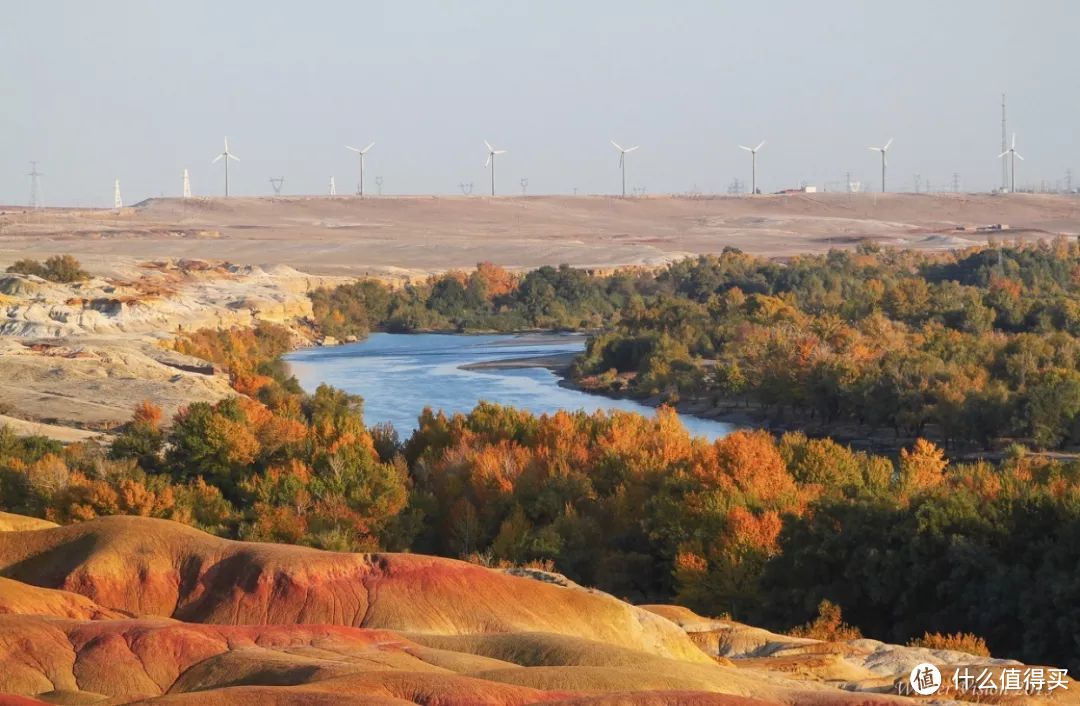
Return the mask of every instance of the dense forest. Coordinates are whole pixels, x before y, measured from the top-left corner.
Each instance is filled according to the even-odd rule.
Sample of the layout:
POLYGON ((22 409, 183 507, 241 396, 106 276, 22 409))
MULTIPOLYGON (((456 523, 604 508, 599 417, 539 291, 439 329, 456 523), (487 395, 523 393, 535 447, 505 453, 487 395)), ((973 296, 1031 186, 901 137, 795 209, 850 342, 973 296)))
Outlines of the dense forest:
POLYGON ((883 249, 873 245, 776 262, 728 249, 721 254, 684 260, 657 271, 628 271, 596 276, 568 267, 545 267, 518 276, 486 263, 470 273, 454 272, 394 290, 373 279, 314 293, 316 325, 333 336, 364 336, 368 331, 574 329, 592 332, 587 350, 573 370, 574 381, 587 389, 675 403, 694 399, 721 409, 746 409, 762 421, 780 420, 825 436, 842 427, 856 426, 862 434, 908 441, 924 436, 953 451, 1004 449, 1014 442, 1038 449, 1059 449, 1080 443, 1080 244, 1061 238, 1054 241, 933 254, 883 249))
POLYGON ((1080 559, 1080 463, 1027 454, 1016 445, 999 465, 950 463, 940 447, 921 439, 894 458, 860 452, 826 439, 741 430, 715 442, 690 437, 669 408, 650 419, 624 412, 537 415, 486 403, 464 416, 425 411, 412 438, 400 441, 392 428, 365 426, 360 399, 326 387, 305 395, 277 359, 289 344, 286 331, 265 325, 254 330, 204 331, 181 340, 177 347, 228 366, 237 395, 214 404, 193 403, 166 426, 158 408, 141 404, 110 447, 87 442, 68 445, 0 430, 0 509, 66 522, 119 513, 176 519, 224 537, 296 543, 338 550, 416 550, 492 564, 552 567, 578 581, 635 601, 676 601, 709 615, 725 615, 782 630, 805 624, 812 634, 865 635, 895 641, 930 639, 930 644, 967 644, 1031 662, 1080 667, 1080 592, 1074 571, 1080 559))

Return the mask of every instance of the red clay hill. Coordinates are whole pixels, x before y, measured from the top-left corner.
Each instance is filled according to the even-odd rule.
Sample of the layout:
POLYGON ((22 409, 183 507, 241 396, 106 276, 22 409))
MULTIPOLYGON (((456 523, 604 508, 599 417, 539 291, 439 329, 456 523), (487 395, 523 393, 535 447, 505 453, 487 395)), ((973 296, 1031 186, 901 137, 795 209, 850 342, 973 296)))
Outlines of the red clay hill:
MULTIPOLYGON (((394 705, 557 704, 612 706, 779 704, 884 704, 902 700, 889 694, 909 661, 927 658, 923 652, 867 640, 835 644, 787 637, 669 607, 637 608, 600 592, 523 577, 452 560, 408 554, 342 554, 290 546, 226 541, 169 521, 114 516, 63 527, 7 521, 0 534, 0 706, 33 703, 84 704, 394 705)), ((933 655, 938 663, 975 664, 981 658, 955 653, 933 655)))

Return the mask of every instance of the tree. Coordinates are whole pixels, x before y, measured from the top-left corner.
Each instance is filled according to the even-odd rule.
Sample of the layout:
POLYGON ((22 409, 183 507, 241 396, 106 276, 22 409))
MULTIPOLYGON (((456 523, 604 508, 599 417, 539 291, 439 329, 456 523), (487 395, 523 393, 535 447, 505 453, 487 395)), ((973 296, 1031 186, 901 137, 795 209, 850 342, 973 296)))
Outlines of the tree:
POLYGON ((159 467, 164 443, 164 435, 161 428, 162 409, 148 401, 143 401, 136 409, 131 420, 114 439, 110 448, 110 457, 116 459, 135 459, 140 467, 146 470, 153 470, 159 467))

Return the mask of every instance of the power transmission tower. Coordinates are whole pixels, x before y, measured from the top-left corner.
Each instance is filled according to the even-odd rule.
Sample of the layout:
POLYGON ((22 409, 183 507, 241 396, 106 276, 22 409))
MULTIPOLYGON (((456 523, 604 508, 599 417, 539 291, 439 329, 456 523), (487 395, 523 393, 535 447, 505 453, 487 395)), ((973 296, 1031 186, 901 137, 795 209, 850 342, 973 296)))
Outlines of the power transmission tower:
POLYGON ((183 182, 182 195, 184 199, 191 198, 191 190, 189 174, 188 170, 185 168, 183 171, 183 182))
MULTIPOLYGON (((1001 152, 1004 154, 1009 148, 1007 137, 1006 108, 1006 95, 1002 92, 1001 115, 1001 143, 1002 147, 1001 152)), ((1009 185, 1008 160, 1002 160, 1002 174, 1001 191, 1008 191, 1009 185)))
POLYGON ((958 172, 954 172, 952 176, 952 187, 953 193, 960 193, 960 176, 958 172))
POLYGON ((524 177, 520 179, 520 183, 522 191, 522 196, 526 195, 528 184, 528 178, 524 177))
POLYGON ((578 195, 578 187, 574 186, 576 187, 573 187, 573 195, 576 196, 578 195))
POLYGON ((377 188, 377 193, 380 197, 382 195, 383 177, 381 176, 375 176, 375 180, 377 188))
POLYGON ((336 191, 335 178, 331 175, 329 183, 329 196, 336 196, 336 191))
POLYGON ((31 178, 31 186, 30 207, 33 209, 38 209, 42 207, 43 201, 39 178, 45 175, 37 171, 37 161, 31 161, 32 169, 28 174, 31 178))
POLYGON ((123 202, 121 194, 120 186, 120 182, 118 178, 114 182, 114 208, 118 210, 123 209, 123 202))
POLYGON ((459 187, 464 195, 468 196, 472 194, 474 186, 475 185, 471 182, 467 183, 460 183, 459 187))
POLYGON ((728 195, 738 195, 743 193, 744 185, 736 176, 729 185, 727 191, 728 195))
POLYGON ((916 194, 920 194, 921 175, 917 173, 914 176, 914 190, 916 194))
POLYGON ((640 197, 644 196, 646 192, 646 188, 643 186, 638 187, 633 187, 632 192, 636 197, 640 197))
POLYGON ((273 189, 275 196, 279 196, 281 193, 285 179, 282 175, 281 177, 272 177, 268 179, 273 189))
POLYGON ((1065 173, 1065 178, 1064 182, 1065 186, 1065 193, 1072 193, 1073 188, 1072 185, 1072 169, 1067 169, 1065 173))

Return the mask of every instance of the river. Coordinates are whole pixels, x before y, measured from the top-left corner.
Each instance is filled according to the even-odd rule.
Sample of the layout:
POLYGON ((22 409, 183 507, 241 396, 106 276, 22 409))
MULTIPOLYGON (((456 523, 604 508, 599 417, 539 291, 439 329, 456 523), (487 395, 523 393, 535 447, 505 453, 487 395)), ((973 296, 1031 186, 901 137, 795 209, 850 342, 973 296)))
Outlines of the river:
MULTIPOLYGON (((581 336, 547 335, 374 334, 360 343, 296 350, 285 357, 304 390, 313 391, 321 382, 364 397, 364 419, 368 425, 391 422, 404 440, 415 429, 418 415, 425 406, 450 412, 468 412, 481 400, 517 407, 539 414, 565 410, 621 409, 652 416, 655 409, 631 400, 606 398, 559 386, 559 377, 547 367, 491 367, 467 369, 463 367, 511 359, 544 358, 581 352, 585 342, 581 336)), ((722 422, 681 415, 683 423, 692 434, 714 439, 726 435, 734 427, 722 422)))

